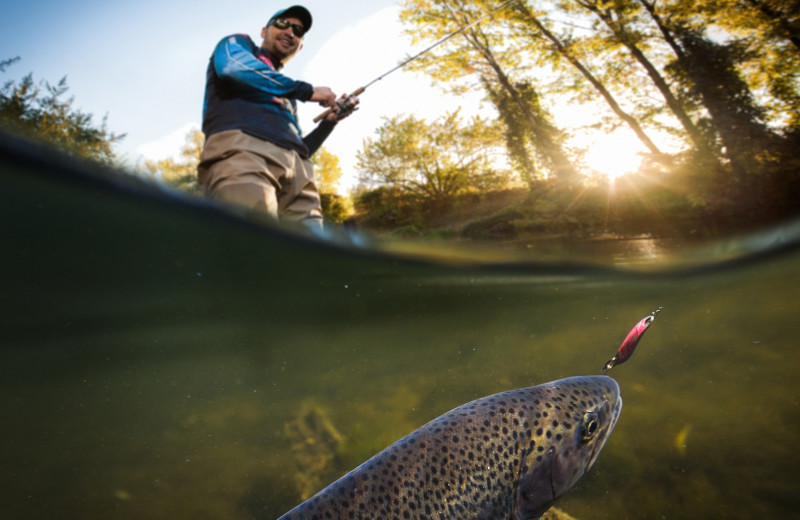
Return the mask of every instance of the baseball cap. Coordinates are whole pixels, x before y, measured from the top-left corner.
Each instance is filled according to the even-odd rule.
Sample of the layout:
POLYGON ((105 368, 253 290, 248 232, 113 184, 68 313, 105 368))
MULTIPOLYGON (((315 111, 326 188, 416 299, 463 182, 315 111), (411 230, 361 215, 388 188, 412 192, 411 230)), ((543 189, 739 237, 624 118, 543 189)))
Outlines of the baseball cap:
POLYGON ((302 22, 306 32, 311 28, 312 22, 312 17, 309 11, 304 6, 295 5, 288 8, 280 10, 271 17, 268 23, 277 18, 282 18, 293 17, 298 19, 302 22))

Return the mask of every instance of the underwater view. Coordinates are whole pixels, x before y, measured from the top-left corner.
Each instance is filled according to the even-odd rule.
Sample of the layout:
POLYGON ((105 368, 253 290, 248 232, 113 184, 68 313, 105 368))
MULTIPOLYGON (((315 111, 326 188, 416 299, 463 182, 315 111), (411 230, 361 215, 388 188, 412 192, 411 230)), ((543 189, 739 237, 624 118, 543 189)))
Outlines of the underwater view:
POLYGON ((452 408, 487 395, 577 375, 598 375, 633 325, 659 307, 663 308, 628 362, 608 372, 619 384, 624 405, 618 422, 591 470, 555 505, 577 519, 797 518, 800 510, 800 456, 796 447, 800 428, 800 319, 800 251, 792 226, 751 237, 748 242, 695 245, 685 249, 650 241, 580 247, 570 244, 533 245, 529 261, 470 261, 467 254, 409 254, 410 247, 361 247, 297 235, 244 221, 211 205, 137 185, 116 185, 51 163, 3 157, 2 316, 3 341, 1 454, 3 518, 275 519, 391 443, 452 408))

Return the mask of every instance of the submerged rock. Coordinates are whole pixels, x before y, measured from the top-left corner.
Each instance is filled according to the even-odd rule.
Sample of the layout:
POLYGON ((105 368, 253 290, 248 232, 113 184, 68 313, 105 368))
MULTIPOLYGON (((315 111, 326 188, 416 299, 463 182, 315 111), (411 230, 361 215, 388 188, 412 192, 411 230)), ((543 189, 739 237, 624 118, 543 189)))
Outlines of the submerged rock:
POLYGON ((542 516, 542 520, 578 520, 559 509, 552 507, 542 516))
POLYGON ((296 417, 284 425, 284 436, 290 443, 290 448, 294 456, 296 467, 293 476, 296 489, 302 500, 306 500, 331 481, 335 470, 333 462, 337 452, 344 439, 341 433, 337 430, 323 410, 315 405, 308 404, 303 406, 296 417))

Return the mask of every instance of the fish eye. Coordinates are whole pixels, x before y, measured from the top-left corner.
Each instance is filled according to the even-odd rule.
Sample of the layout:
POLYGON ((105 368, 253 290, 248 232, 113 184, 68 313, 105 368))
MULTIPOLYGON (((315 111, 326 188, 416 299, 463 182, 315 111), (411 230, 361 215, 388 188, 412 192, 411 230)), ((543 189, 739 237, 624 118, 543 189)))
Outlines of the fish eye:
POLYGON ((598 416, 596 412, 591 411, 585 413, 581 425, 580 430, 582 442, 586 443, 593 439, 600 429, 600 424, 598 416))

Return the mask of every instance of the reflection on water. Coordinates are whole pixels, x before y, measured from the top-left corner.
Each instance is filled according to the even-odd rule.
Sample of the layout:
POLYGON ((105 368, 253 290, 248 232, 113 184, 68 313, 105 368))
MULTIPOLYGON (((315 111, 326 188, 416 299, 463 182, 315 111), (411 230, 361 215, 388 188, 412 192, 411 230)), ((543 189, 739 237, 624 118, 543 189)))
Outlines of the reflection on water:
MULTIPOLYGON (((529 265, 533 263, 540 268, 576 265, 587 267, 616 268, 653 272, 702 269, 706 266, 751 260, 756 257, 795 247, 800 237, 800 219, 759 232, 721 239, 712 239, 693 236, 678 238, 654 238, 649 236, 625 237, 606 235, 584 239, 556 238, 540 238, 501 242, 389 241, 372 241, 362 236, 356 236, 358 244, 369 244, 369 248, 398 256, 460 264, 498 264, 506 268, 511 264, 529 265)), ((342 238, 333 233, 333 240, 342 238)))
MULTIPOLYGON (((275 518, 297 503, 308 487, 323 485, 421 424, 459 404, 490 393, 573 375, 597 374, 633 324, 660 305, 664 308, 629 362, 609 372, 620 383, 625 403, 620 421, 595 466, 558 505, 577 518, 791 518, 800 508, 797 437, 800 424, 797 302, 800 296, 800 257, 796 251, 739 266, 687 274, 616 272, 574 267, 487 268, 429 264, 320 246, 259 229, 207 212, 111 189, 17 172, 1 195, 5 221, 19 223, 3 231, 3 362, 0 366, 4 427, 1 431, 4 518, 275 518)), ((605 252, 585 260, 636 267, 642 259, 663 258, 665 244, 638 240, 585 245, 605 252)), ((553 243, 553 251, 578 247, 553 243)))

